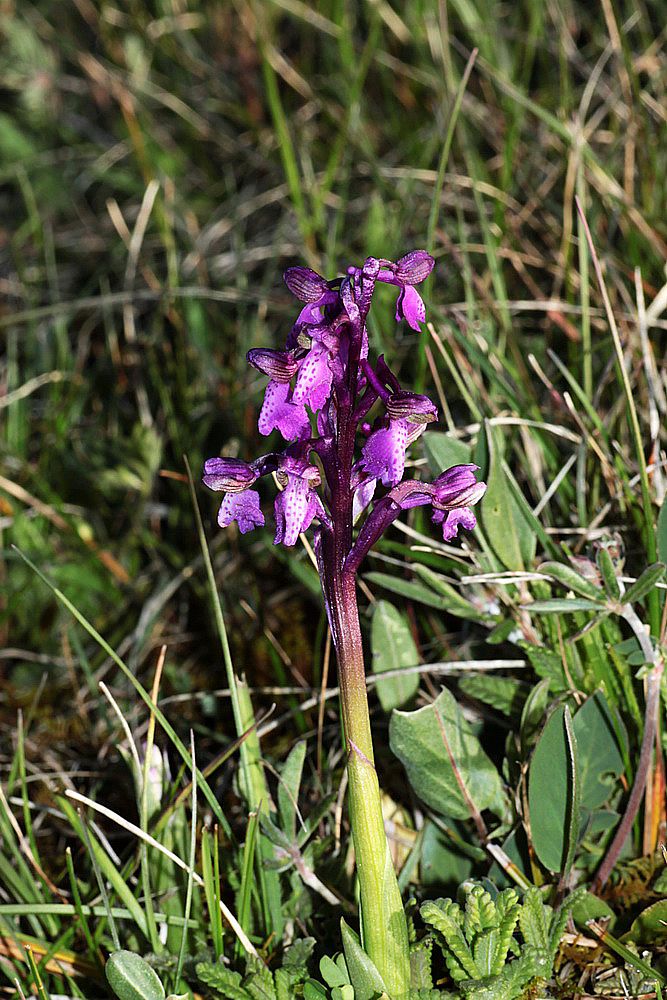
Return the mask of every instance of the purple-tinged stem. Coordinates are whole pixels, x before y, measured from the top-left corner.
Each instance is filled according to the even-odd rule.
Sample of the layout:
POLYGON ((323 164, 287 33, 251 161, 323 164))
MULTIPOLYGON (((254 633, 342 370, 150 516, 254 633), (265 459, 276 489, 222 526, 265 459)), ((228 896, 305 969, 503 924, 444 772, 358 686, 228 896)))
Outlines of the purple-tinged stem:
POLYGON ((385 832, 380 787, 375 767, 355 580, 354 574, 343 570, 341 563, 343 553, 337 544, 335 526, 334 533, 321 538, 321 566, 324 570, 323 584, 329 619, 337 657, 344 737, 347 749, 348 795, 350 817, 360 894, 361 927, 363 947, 377 968, 391 997, 396 998, 407 996, 410 984, 410 967, 407 925, 399 888, 385 832))
POLYGON ((361 313, 344 284, 342 291, 350 323, 349 356, 344 378, 337 382, 336 448, 332 452, 328 479, 331 529, 320 529, 316 548, 325 603, 337 657, 344 738, 348 756, 348 799, 360 894, 362 945, 377 968, 392 1000, 407 996, 410 985, 410 966, 407 924, 384 826, 380 788, 375 767, 354 571, 345 568, 353 541, 353 501, 352 472, 357 425, 356 416, 359 359, 365 313, 361 313))

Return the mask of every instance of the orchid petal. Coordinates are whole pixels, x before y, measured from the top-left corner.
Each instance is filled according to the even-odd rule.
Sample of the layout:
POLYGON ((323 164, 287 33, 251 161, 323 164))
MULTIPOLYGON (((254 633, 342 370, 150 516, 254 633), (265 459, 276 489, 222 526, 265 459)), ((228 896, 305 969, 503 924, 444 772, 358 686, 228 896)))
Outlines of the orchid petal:
POLYGON ((377 479, 371 478, 359 485, 355 491, 353 498, 353 523, 355 523, 370 503, 375 493, 377 483, 377 479))
POLYGON ((396 277, 402 284, 411 285, 419 284, 427 278, 433 269, 435 262, 433 258, 427 251, 421 250, 414 250, 405 255, 396 262, 396 277))
POLYGON ((237 459, 216 457, 206 461, 204 467, 204 475, 202 479, 205 485, 213 491, 220 491, 237 492, 245 490, 255 482, 257 475, 251 466, 247 463, 237 459))
POLYGON ((309 435, 310 431, 310 423, 303 404, 299 405, 287 400, 290 389, 289 384, 270 381, 267 386, 263 403, 258 422, 258 427, 261 434, 267 435, 276 427, 287 441, 299 440, 309 435))
POLYGON ((329 289, 326 280, 312 269, 302 266, 290 267, 284 272, 283 279, 289 289, 295 297, 304 302, 310 303, 317 302, 329 289))
POLYGON ((389 427, 375 431, 363 446, 361 464, 367 477, 381 479, 384 485, 393 486, 400 482, 403 475, 405 464, 405 452, 408 441, 408 432, 411 428, 407 420, 395 420, 390 422, 389 427))
POLYGON ((441 510, 436 510, 432 517, 432 521, 437 524, 442 524, 443 541, 450 541, 457 536, 459 524, 468 531, 474 529, 477 523, 476 518, 472 510, 466 506, 448 511, 445 517, 445 512, 441 510))
POLYGON ((313 342, 313 346, 301 363, 292 396, 292 403, 297 404, 308 404, 313 411, 321 410, 331 393, 332 373, 329 363, 329 350, 321 343, 313 342))
POLYGON ((260 498, 258 493, 252 489, 239 493, 227 493, 224 498, 219 510, 217 519, 220 527, 226 527, 236 520, 241 533, 245 533, 265 524, 265 519, 260 507, 260 498))
POLYGON ((299 534, 308 528, 316 512, 316 506, 309 494, 311 493, 307 480, 297 475, 288 475, 288 482, 285 488, 276 498, 274 506, 276 525, 274 544, 282 543, 288 546, 294 545, 298 538, 299 534))
POLYGON ((412 285, 407 285, 402 288, 397 300, 396 317, 397 322, 402 318, 407 321, 411 328, 419 332, 422 330, 420 324, 425 321, 425 308, 424 303, 420 295, 412 285))

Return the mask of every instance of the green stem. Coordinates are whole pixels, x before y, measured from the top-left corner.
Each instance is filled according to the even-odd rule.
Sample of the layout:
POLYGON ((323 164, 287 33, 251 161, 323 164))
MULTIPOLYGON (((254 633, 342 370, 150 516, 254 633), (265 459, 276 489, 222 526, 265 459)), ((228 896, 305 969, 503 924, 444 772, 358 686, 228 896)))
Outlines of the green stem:
POLYGON ((410 967, 407 925, 399 888, 385 832, 379 784, 375 766, 364 668, 363 653, 354 574, 334 573, 334 592, 331 596, 331 621, 337 653, 344 733, 348 754, 349 807, 360 892, 362 941, 364 949, 376 966, 393 1000, 408 994, 410 983, 410 967))

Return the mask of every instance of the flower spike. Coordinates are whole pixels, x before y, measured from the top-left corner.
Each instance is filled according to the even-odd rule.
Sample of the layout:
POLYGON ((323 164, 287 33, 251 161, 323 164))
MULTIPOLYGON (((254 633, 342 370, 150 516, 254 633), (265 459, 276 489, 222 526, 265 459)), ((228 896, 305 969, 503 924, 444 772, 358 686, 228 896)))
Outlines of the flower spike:
MULTIPOLYGON (((282 488, 275 501, 276 542, 291 545, 317 519, 320 533, 335 533, 339 491, 344 490, 351 509, 345 520, 352 524, 365 517, 359 538, 377 540, 379 526, 384 531, 401 511, 430 503, 433 522, 441 527, 445 540, 452 540, 460 526, 470 530, 476 523, 471 507, 482 497, 486 486, 477 482, 475 466, 458 466, 444 472, 432 484, 403 481, 407 449, 439 415, 430 397, 404 389, 381 355, 373 366, 368 359, 367 317, 377 281, 398 287, 396 315, 418 331, 425 319, 424 304, 415 287, 432 274, 434 259, 426 250, 416 249, 393 261, 369 256, 361 267, 349 265, 344 278, 329 281, 307 266, 290 267, 284 273, 285 284, 303 306, 287 339, 286 349, 254 348, 248 352, 248 362, 269 378, 257 426, 263 436, 277 430, 288 444, 284 453, 272 453, 250 465, 237 459, 215 458, 205 462, 203 481, 210 489, 226 493, 219 511, 219 523, 224 526, 236 519, 242 533, 264 523, 257 492, 249 489, 258 477, 274 471, 282 488), (327 502, 318 493, 321 477, 319 467, 311 464, 310 454, 317 454, 327 481, 327 502), (355 428, 366 436, 359 459, 354 462, 355 428), (365 418, 375 406, 384 410, 371 426, 365 418), (378 482, 391 491, 374 502, 378 482), (349 485, 340 482, 340 469, 350 469, 349 485), (319 437, 311 438, 311 412, 319 437)), ((347 545, 350 553, 365 548, 349 539, 347 545)))
POLYGON ((432 482, 404 479, 407 449, 437 416, 437 408, 427 396, 404 389, 382 357, 370 363, 367 319, 378 280, 398 289, 396 315, 418 331, 425 319, 425 306, 415 287, 431 274, 434 259, 425 250, 413 250, 395 262, 369 256, 361 267, 350 265, 342 278, 330 282, 308 267, 289 268, 284 275, 287 287, 303 305, 283 349, 255 348, 248 353, 248 362, 269 378, 257 426, 263 436, 278 430, 287 443, 283 451, 273 451, 249 464, 229 457, 207 460, 202 481, 211 489, 225 493, 217 518, 222 528, 236 521, 242 534, 264 524, 258 491, 251 488, 259 477, 274 474, 279 490, 274 502, 275 543, 291 546, 315 523, 314 546, 326 612, 337 655, 343 727, 348 755, 349 792, 355 853, 357 858, 364 948, 376 966, 389 995, 399 997, 409 994, 410 970, 408 932, 400 894, 386 840, 379 787, 375 769, 364 672, 362 640, 354 577, 367 553, 400 515, 414 507, 430 505, 445 540, 452 541, 460 527, 471 529, 477 523, 472 509, 487 488, 476 480, 476 466, 462 465, 446 470, 432 482))

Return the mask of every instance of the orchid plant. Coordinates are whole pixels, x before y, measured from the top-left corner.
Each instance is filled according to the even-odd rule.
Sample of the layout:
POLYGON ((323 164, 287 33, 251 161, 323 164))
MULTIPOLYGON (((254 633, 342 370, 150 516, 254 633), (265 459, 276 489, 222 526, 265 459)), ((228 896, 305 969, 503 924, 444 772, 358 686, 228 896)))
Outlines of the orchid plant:
POLYGON ((248 463, 234 458, 215 457, 205 462, 204 484, 225 494, 217 518, 222 528, 236 521, 242 534, 266 523, 254 483, 272 472, 280 488, 275 501, 275 542, 290 546, 315 522, 314 544, 326 610, 337 656, 345 743, 348 753, 349 807, 360 891, 362 943, 392 998, 406 995, 411 987, 407 925, 384 828, 378 779, 375 769, 356 588, 356 573, 371 548, 402 513, 414 507, 431 506, 433 522, 440 526, 445 541, 452 541, 460 526, 469 530, 477 524, 472 508, 484 494, 486 484, 476 481, 476 465, 452 466, 430 483, 404 477, 407 449, 437 417, 437 408, 427 396, 404 389, 381 355, 371 364, 366 321, 378 281, 397 288, 396 319, 419 331, 425 319, 425 306, 416 287, 431 274, 434 260, 425 250, 414 250, 395 262, 369 257, 361 267, 349 266, 344 277, 328 281, 305 266, 289 268, 284 275, 286 286, 304 304, 282 350, 259 348, 249 351, 248 362, 269 378, 258 425, 263 436, 278 430, 288 445, 248 463), (372 409, 381 411, 371 424, 372 409))

